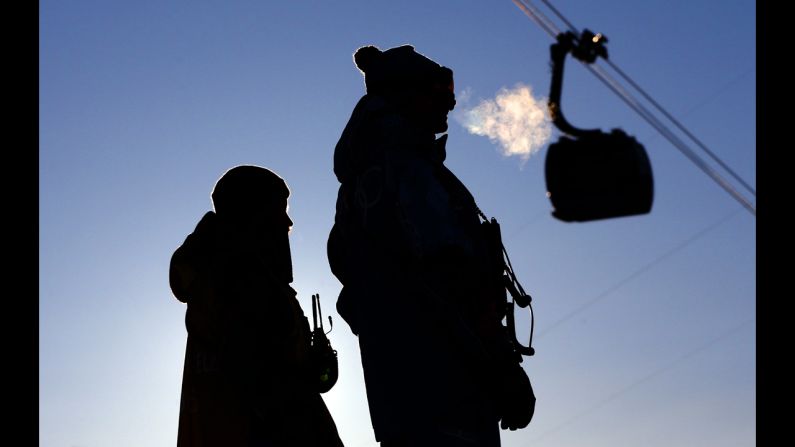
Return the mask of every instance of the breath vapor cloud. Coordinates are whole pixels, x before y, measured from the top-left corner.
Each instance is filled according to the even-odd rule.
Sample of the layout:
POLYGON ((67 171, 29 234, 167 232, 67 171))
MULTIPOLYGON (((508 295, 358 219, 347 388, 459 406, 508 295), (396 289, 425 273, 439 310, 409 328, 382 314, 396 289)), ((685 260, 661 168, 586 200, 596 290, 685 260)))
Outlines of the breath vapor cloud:
MULTIPOLYGON (((521 83, 510 89, 503 87, 497 93, 495 99, 483 100, 474 108, 465 108, 455 116, 458 122, 472 134, 486 136, 493 142, 499 144, 503 156, 519 156, 523 162, 547 144, 552 135, 552 125, 547 110, 546 98, 533 98, 532 88, 521 83)), ((465 91, 462 95, 463 103, 468 100, 469 92, 465 91)))

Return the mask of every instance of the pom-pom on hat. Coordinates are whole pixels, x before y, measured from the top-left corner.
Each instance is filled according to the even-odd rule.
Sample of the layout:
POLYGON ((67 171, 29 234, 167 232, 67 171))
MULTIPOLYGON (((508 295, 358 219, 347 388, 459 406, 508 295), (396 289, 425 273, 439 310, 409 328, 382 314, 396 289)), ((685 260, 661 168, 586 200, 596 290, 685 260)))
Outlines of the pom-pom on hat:
POLYGON ((355 64, 364 76, 367 93, 381 94, 398 92, 402 90, 420 88, 438 83, 444 85, 452 85, 452 70, 437 63, 423 55, 415 51, 412 45, 403 45, 383 51, 371 44, 358 49, 353 56, 355 64))

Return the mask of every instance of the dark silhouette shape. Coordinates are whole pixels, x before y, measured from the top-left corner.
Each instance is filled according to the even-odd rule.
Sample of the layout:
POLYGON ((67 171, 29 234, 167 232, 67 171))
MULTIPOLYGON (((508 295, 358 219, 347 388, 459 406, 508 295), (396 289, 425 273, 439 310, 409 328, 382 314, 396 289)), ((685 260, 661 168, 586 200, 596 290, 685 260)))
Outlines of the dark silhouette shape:
POLYGON ((367 92, 359 101, 335 148, 334 171, 340 183, 335 220, 327 245, 330 267, 343 286, 337 301, 337 310, 358 338, 370 412, 376 439, 384 446, 499 446, 499 427, 514 429, 526 427, 533 415, 535 403, 532 387, 500 321, 500 299, 494 298, 488 271, 494 270, 475 202, 466 187, 444 166, 446 135, 435 137, 447 129, 447 114, 455 105, 453 72, 404 45, 384 51, 372 46, 361 47, 354 55, 355 65, 363 72, 367 92))
POLYGON ((218 180, 212 193, 214 211, 208 211, 172 257, 170 268, 170 286, 176 298, 187 304, 186 325, 188 335, 183 377, 177 447, 284 446, 342 447, 335 424, 317 389, 317 378, 312 373, 309 324, 290 285, 293 280, 288 232, 293 223, 287 214, 288 187, 280 177, 265 168, 254 166, 238 166, 229 170, 218 180))
POLYGON ((310 350, 310 354, 312 361, 313 374, 317 379, 317 389, 320 393, 324 393, 330 390, 337 382, 339 373, 338 366, 337 351, 333 349, 327 336, 328 332, 331 332, 332 319, 328 316, 330 327, 327 333, 324 328, 319 294, 314 294, 312 298, 313 329, 311 335, 312 342, 310 350))
POLYGON ((585 29, 579 38, 569 31, 558 35, 556 43, 551 45, 552 77, 548 107, 553 123, 558 129, 567 134, 548 147, 545 165, 545 177, 548 196, 554 208, 552 215, 563 222, 582 222, 650 213, 653 201, 653 178, 651 164, 644 148, 635 138, 628 135, 621 129, 613 129, 609 134, 597 129, 580 129, 569 123, 563 115, 561 103, 563 72, 566 55, 570 52, 572 56, 585 63, 593 63, 600 56, 607 60, 606 37, 585 29))

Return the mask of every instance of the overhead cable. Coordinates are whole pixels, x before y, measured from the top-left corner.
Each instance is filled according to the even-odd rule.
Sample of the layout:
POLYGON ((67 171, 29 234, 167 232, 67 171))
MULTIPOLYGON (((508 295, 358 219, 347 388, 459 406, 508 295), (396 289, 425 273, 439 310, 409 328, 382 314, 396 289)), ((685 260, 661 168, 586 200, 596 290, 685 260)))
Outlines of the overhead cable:
MULTIPOLYGON (((605 62, 611 67, 647 100, 679 129, 692 140, 716 162, 746 188, 751 193, 756 197, 756 191, 703 143, 668 112, 628 75, 609 59, 605 59, 605 62)), ((540 0, 564 22, 575 35, 580 35, 579 30, 548 0, 540 0)))
MULTIPOLYGON (((756 215, 755 205, 748 199, 743 196, 716 171, 705 162, 680 139, 605 71, 594 64, 584 64, 587 68, 662 135, 666 138, 691 161, 748 210, 752 215, 756 215)), ((755 196, 755 190, 699 140, 636 83, 610 60, 606 60, 608 65, 612 68, 667 118, 681 131, 690 138, 716 162, 755 196)), ((560 32, 556 26, 534 6, 527 0, 512 0, 526 15, 532 19, 545 31, 556 40, 560 32)), ((578 30, 547 0, 542 0, 574 33, 579 34, 578 30)))
POLYGON ((755 317, 751 317, 739 323, 735 326, 718 335, 693 349, 686 352, 675 359, 616 391, 557 425, 542 433, 532 441, 529 445, 538 446, 538 441, 558 431, 562 428, 572 423, 576 420, 590 413, 612 401, 636 387, 673 368, 679 364, 692 358, 697 354, 701 354, 708 349, 738 332, 750 324, 755 323, 755 317))

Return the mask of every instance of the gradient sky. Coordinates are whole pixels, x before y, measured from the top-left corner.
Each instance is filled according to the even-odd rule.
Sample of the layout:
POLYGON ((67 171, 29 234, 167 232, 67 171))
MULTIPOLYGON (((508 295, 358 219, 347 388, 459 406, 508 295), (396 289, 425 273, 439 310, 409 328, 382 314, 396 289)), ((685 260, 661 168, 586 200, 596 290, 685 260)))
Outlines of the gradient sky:
MULTIPOLYGON (((185 344, 184 305, 172 297, 168 284, 168 259, 211 205, 210 190, 223 171, 239 164, 259 164, 277 172, 289 183, 295 287, 305 312, 311 313, 310 295, 317 293, 335 325, 330 338, 340 357, 340 380, 324 397, 347 447, 374 446, 356 339, 333 308, 340 285, 328 268, 324 245, 333 221, 337 182, 332 171, 333 148, 365 86, 351 56, 361 45, 374 44, 384 49, 406 43, 454 71, 460 111, 520 83, 542 98, 549 94, 549 36, 510 0, 368 1, 304 2, 145 0, 134 1, 42 0, 40 6, 39 436, 43 447, 165 447, 175 445, 185 344)), ((483 212, 500 220, 505 244, 521 283, 534 298, 536 355, 523 361, 538 398, 535 420, 524 430, 502 433, 504 447, 584 446, 753 446, 756 434, 756 218, 582 66, 568 58, 561 105, 570 123, 583 128, 621 128, 645 145, 655 176, 655 200, 651 214, 585 223, 564 223, 551 218, 544 180, 544 148, 527 160, 502 155, 497 144, 450 119, 447 164, 471 190, 483 212)), ((558 1, 552 4, 576 26, 605 34, 610 58, 751 185, 756 185, 756 14, 753 0, 558 1)), ((539 1, 534 2, 562 30, 566 26, 539 1)), ((520 337, 528 334, 527 314, 518 314, 520 337)))

